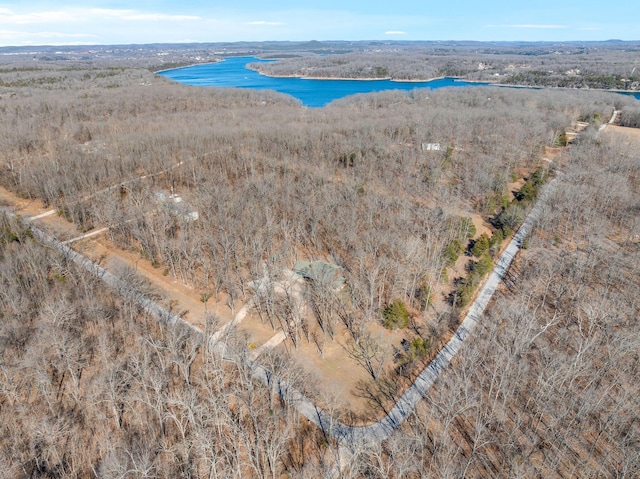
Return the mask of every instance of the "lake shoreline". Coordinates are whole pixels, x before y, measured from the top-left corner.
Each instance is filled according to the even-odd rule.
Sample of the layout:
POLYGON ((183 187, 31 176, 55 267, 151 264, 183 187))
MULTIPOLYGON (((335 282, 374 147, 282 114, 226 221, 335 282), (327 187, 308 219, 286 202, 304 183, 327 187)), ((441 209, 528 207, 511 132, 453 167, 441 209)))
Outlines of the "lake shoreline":
POLYGON ((247 65, 247 69, 269 78, 280 78, 284 79, 288 78, 314 80, 358 81, 387 81, 401 83, 428 83, 434 81, 450 79, 450 80, 477 84, 482 86, 503 87, 527 89, 562 89, 582 91, 597 91, 618 93, 635 95, 640 94, 640 90, 599 89, 595 88, 579 88, 557 87, 550 87, 531 85, 500 83, 488 80, 483 80, 469 79, 459 76, 439 76, 426 79, 399 79, 391 77, 363 78, 335 77, 310 76, 299 74, 282 75, 266 73, 254 68, 249 68, 247 65))
MULTIPOLYGON (((313 80, 324 80, 347 81, 388 81, 400 83, 428 83, 433 81, 442 80, 447 78, 457 80, 468 81, 461 77, 454 77, 440 76, 427 79, 398 79, 391 77, 361 78, 339 77, 333 77, 311 76, 296 74, 285 75, 271 74, 266 73, 254 68, 247 67, 246 68, 266 77, 271 78, 283 78, 281 79, 289 78, 313 80)), ((475 82, 487 83, 488 82, 474 81, 475 82)))
MULTIPOLYGON (((219 60, 160 70, 155 73, 183 84, 202 86, 245 88, 257 90, 273 90, 296 98, 306 107, 325 107, 334 100, 353 95, 395 90, 408 91, 419 88, 436 89, 446 87, 473 87, 478 86, 529 89, 539 89, 562 88, 499 83, 494 80, 465 79, 459 76, 440 76, 424 80, 405 80, 386 77, 382 78, 355 78, 307 76, 297 74, 285 75, 273 75, 262 72, 257 68, 259 63, 274 60, 264 60, 254 56, 239 56, 225 57, 219 60), (198 76, 198 68, 206 72, 205 76, 198 76), (190 82, 190 75, 195 80, 205 80, 201 82, 190 82), (256 64, 255 67, 248 67, 252 63, 256 64), (322 82, 326 82, 323 87, 322 82)), ((631 95, 640 101, 640 91, 586 89, 574 88, 570 90, 600 91, 631 95)))
POLYGON ((189 64, 182 66, 163 69, 155 71, 153 71, 154 74, 158 74, 168 72, 185 68, 189 68, 198 66, 207 65, 214 65, 226 61, 226 58, 224 58, 218 61, 210 61, 199 63, 195 63, 189 64))

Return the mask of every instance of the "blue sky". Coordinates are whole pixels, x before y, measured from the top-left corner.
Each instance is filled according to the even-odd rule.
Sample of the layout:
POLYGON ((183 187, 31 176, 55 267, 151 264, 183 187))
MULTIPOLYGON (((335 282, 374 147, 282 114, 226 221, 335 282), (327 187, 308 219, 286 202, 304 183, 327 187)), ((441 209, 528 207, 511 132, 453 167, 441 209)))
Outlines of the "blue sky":
POLYGON ((430 2, 426 0, 398 1, 359 0, 355 1, 335 0, 312 1, 274 0, 267 1, 245 0, 206 1, 202 0, 158 1, 89 0, 25 1, 4 2, 0 1, 0 46, 18 45, 111 44, 173 42, 205 42, 287 40, 475 40, 486 41, 501 40, 546 41, 619 39, 626 40, 640 40, 640 0, 592 1, 542 0, 516 1, 492 0, 481 2, 467 0, 430 2))

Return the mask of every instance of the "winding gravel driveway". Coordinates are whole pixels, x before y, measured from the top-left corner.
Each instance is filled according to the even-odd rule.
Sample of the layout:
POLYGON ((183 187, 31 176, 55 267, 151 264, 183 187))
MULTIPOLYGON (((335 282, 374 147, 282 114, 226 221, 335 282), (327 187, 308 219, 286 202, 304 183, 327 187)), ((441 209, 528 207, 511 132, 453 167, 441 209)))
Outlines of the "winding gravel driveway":
MULTIPOLYGON (((274 376, 271 372, 256 361, 248 360, 253 372, 253 376, 282 397, 301 414, 322 429, 324 433, 340 441, 345 440, 363 442, 381 441, 387 438, 413 411, 417 403, 421 400, 438 377, 455 356, 481 319, 484 311, 524 240, 543 211, 546 206, 549 195, 556 186, 557 179, 553 179, 544 188, 536 204, 504 252, 471 306, 465 318, 451 339, 436 356, 422 371, 413 383, 384 417, 375 423, 365 426, 350 426, 335 420, 297 390, 274 376)), ((41 243, 58 251, 113 288, 121 295, 134 302, 151 315, 168 324, 182 324, 197 334, 204 335, 202 330, 169 311, 156 302, 133 288, 125 281, 53 237, 33 225, 29 225, 34 235, 41 243)), ((227 327, 210 338, 211 346, 226 356, 225 334, 227 327)), ((240 310, 231 325, 241 321, 252 301, 240 310)), ((0 209, 10 216, 18 216, 6 208, 0 209)))
POLYGON ((483 286, 476 299, 471 305, 465 318, 449 341, 436 356, 422 371, 413 383, 404 393, 387 414, 377 422, 366 426, 349 426, 335 420, 296 390, 270 376, 270 372, 258 364, 253 362, 254 376, 273 388, 291 405, 330 436, 336 439, 360 442, 375 442, 384 440, 411 414, 417 404, 424 396, 441 373, 448 365, 481 320, 484 311, 520 248, 523 241, 530 233, 533 226, 543 213, 550 195, 557 186, 557 178, 553 178, 543 189, 538 200, 511 241, 483 286))
MULTIPOLYGON (((334 472, 338 475, 343 462, 348 459, 348 450, 342 445, 377 442, 386 439, 412 412, 456 354, 481 320, 483 313, 525 239, 548 206, 549 197, 557 187, 558 180, 554 178, 543 188, 536 203, 498 261, 453 337, 423 370, 386 415, 375 423, 365 426, 351 426, 341 423, 322 410, 300 392, 275 376, 255 360, 247 359, 254 377, 279 394, 292 407, 322 429, 325 434, 337 440, 344 457, 339 457, 334 472)), ((182 324, 197 334, 204 335, 202 330, 169 311, 156 302, 132 288, 128 283, 38 228, 30 224, 34 237, 45 245, 53 248, 101 279, 124 297, 136 303, 147 312, 166 324, 182 324)), ((227 327, 210 337, 210 345, 224 356, 226 350, 225 339, 227 327)), ((254 300, 250 300, 238 313, 229 326, 236 324, 243 319, 254 300)), ((614 110, 611 120, 601 127, 600 131, 613 122, 619 112, 614 110)), ((8 216, 17 217, 9 208, 0 207, 8 216)), ((50 211, 34 218, 50 215, 50 211)))
MULTIPOLYGON (((543 188, 536 203, 498 261, 454 335, 430 363, 426 366, 385 416, 373 424, 365 426, 349 426, 338 421, 322 410, 300 392, 275 376, 256 360, 247 360, 253 371, 253 376, 279 395, 300 413, 323 430, 325 434, 339 441, 346 440, 350 443, 377 442, 386 439, 412 412, 456 354, 481 320, 483 313, 525 239, 548 205, 548 198, 557 186, 557 177, 543 188)), ((202 330, 169 311, 153 300, 138 292, 125 281, 31 224, 34 237, 44 244, 57 250, 92 274, 97 276, 123 296, 136 303, 147 312, 166 324, 182 324, 197 334, 204 335, 202 330)), ((242 320, 254 301, 250 300, 238 313, 231 323, 210 338, 210 346, 226 357, 225 335, 228 329, 242 320)), ((8 208, 0 209, 10 216, 18 216, 8 208)), ((610 124, 619 112, 614 111, 610 124)))

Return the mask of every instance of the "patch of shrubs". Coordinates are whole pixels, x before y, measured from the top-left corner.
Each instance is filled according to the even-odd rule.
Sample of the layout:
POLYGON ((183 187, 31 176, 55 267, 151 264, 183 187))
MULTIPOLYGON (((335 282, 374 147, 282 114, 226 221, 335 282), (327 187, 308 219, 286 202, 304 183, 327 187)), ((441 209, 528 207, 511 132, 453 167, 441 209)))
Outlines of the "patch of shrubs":
POLYGON ((502 232, 503 238, 509 237, 513 232, 515 228, 521 224, 525 216, 525 212, 522 206, 518 203, 512 203, 491 220, 493 226, 502 232))
POLYGON ((421 337, 418 337, 411 341, 408 345, 406 352, 406 359, 408 362, 412 362, 418 359, 422 359, 428 354, 430 347, 430 340, 426 338, 426 340, 421 337))
POLYGON ((452 241, 445 247, 444 254, 447 266, 453 266, 456 262, 460 255, 464 252, 464 248, 460 240, 456 239, 452 241))
POLYGON ((383 320, 383 324, 388 330, 402 329, 407 327, 409 319, 409 314, 403 301, 397 300, 385 307, 382 312, 383 320))
POLYGON ((547 169, 540 167, 533 172, 519 191, 514 192, 515 201, 503 207, 499 213, 491 220, 492 225, 502 234, 502 238, 498 241, 498 237, 489 248, 493 248, 503 240, 511 235, 516 228, 521 224, 525 216, 524 206, 534 201, 538 194, 541 187, 546 181, 548 177, 548 173, 547 169))
POLYGON ((539 190, 546 180, 547 176, 546 170, 542 168, 537 168, 519 191, 514 193, 515 199, 519 202, 531 202, 536 198, 539 190))
POLYGON ((493 234, 489 240, 489 252, 492 254, 496 253, 498 249, 499 249, 505 238, 502 230, 497 230, 493 234))
POLYGON ((483 277, 490 272, 493 268, 493 262, 491 258, 488 253, 483 253, 480 257, 478 261, 473 264, 473 268, 471 272, 472 274, 476 274, 483 277))
POLYGON ((464 307, 470 303, 475 291, 478 287, 483 279, 493 268, 493 262, 487 251, 480 256, 479 260, 470 264, 469 269, 469 275, 459 281, 457 289, 452 297, 453 304, 458 307, 464 307))
POLYGON ((473 256, 480 257, 489 250, 490 246, 489 238, 483 233, 478 239, 474 241, 470 251, 473 256))

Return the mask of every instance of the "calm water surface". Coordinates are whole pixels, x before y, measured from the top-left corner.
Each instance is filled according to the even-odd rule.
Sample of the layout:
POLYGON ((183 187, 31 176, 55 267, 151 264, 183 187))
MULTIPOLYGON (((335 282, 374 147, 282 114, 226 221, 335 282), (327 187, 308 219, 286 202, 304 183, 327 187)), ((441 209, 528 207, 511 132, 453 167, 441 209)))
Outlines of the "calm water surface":
POLYGON ((218 63, 198 65, 160 72, 160 75, 181 83, 200 86, 233 87, 256 89, 269 89, 290 95, 300 100, 302 104, 311 107, 322 107, 334 100, 358 93, 367 93, 388 90, 412 90, 418 88, 431 88, 477 86, 479 83, 471 83, 448 78, 423 82, 399 82, 388 80, 318 80, 298 78, 278 78, 268 77, 246 68, 247 63, 261 62, 265 61, 254 57, 234 57, 218 63))
MULTIPOLYGON (((445 87, 463 87, 485 85, 489 83, 475 83, 449 78, 435 80, 424 82, 400 82, 388 80, 318 80, 298 78, 277 78, 265 76, 246 68, 247 63, 266 62, 254 57, 232 57, 220 62, 212 64, 204 64, 159 72, 163 76, 183 84, 202 86, 229 87, 257 89, 269 89, 290 95, 301 101, 303 105, 311 107, 322 107, 334 100, 358 93, 367 93, 388 90, 402 90, 406 91, 421 88, 435 89, 445 87)), ((640 100, 640 93, 628 93, 636 98, 640 100)))

